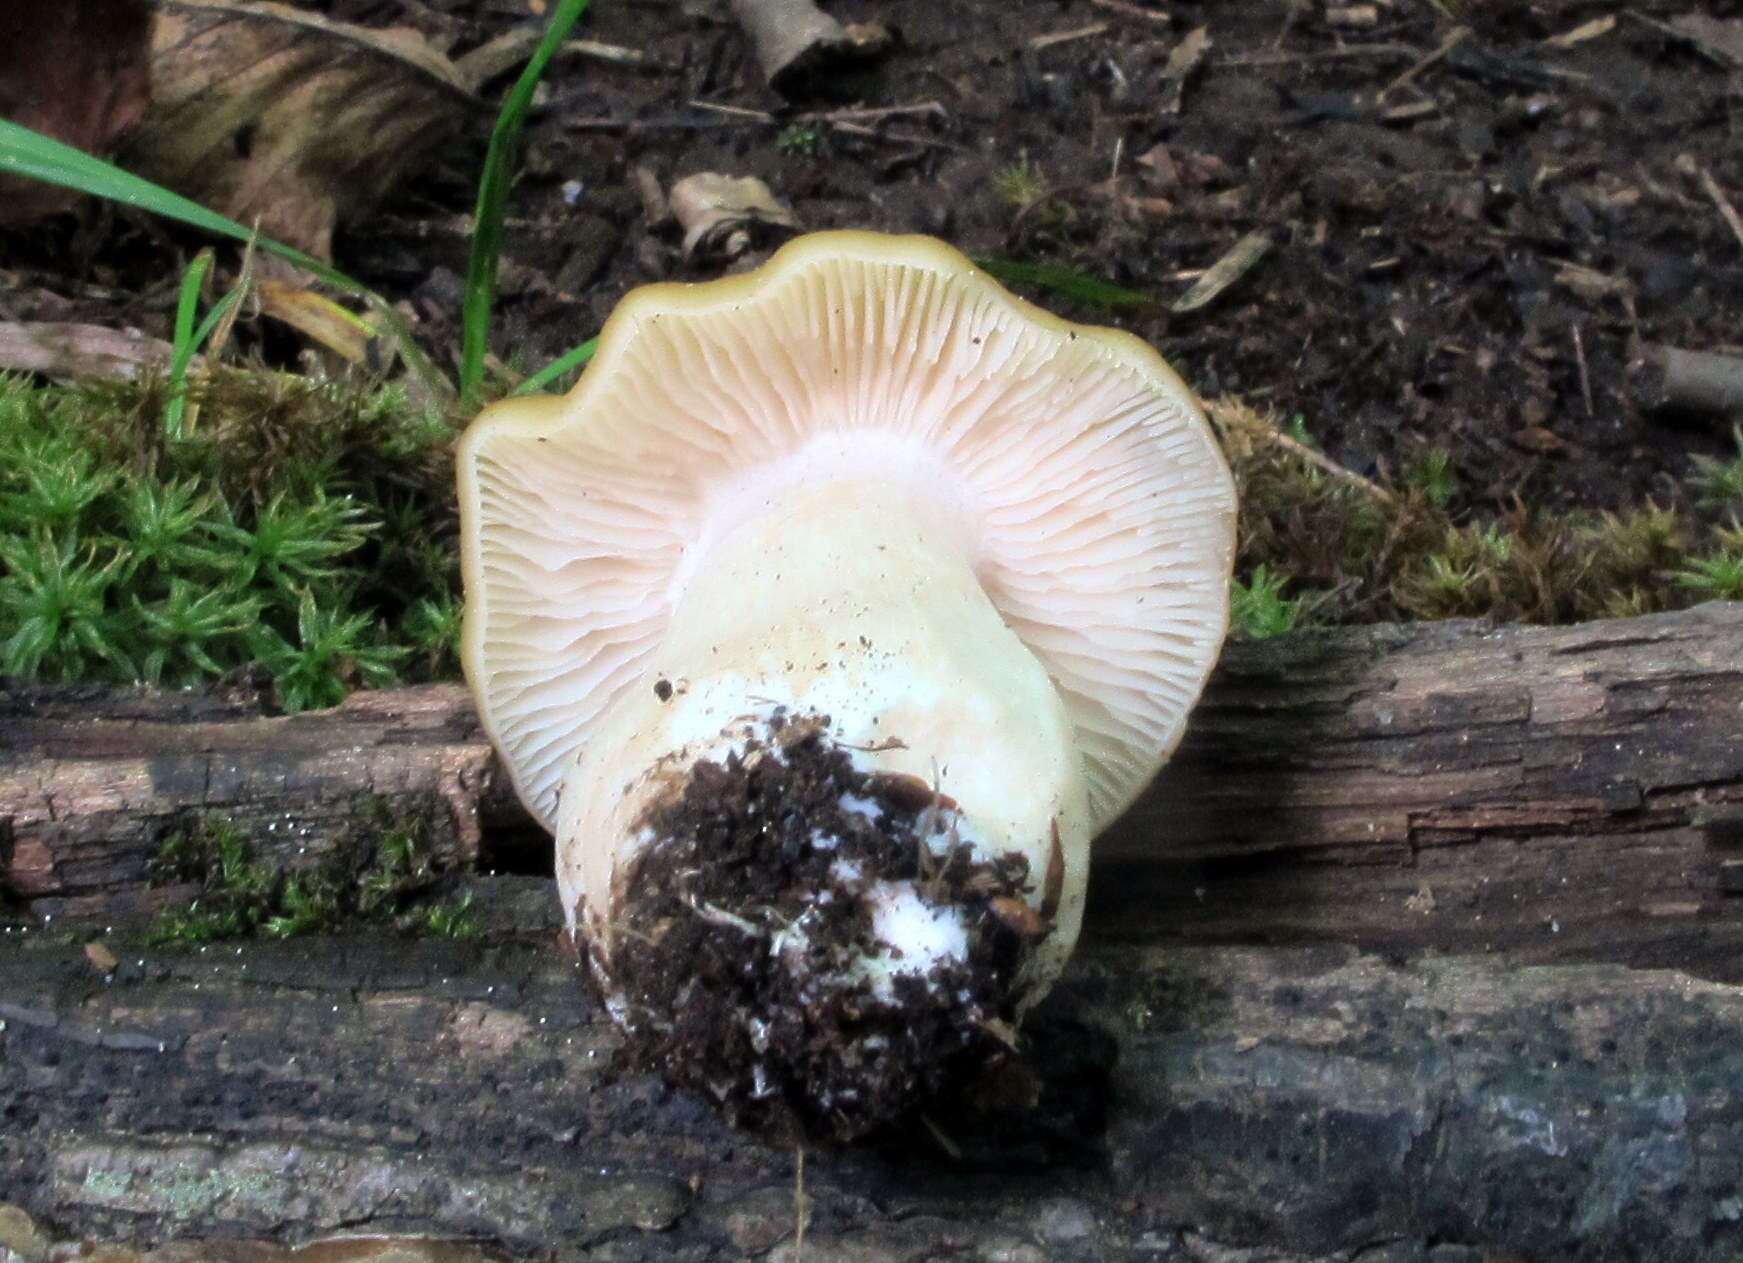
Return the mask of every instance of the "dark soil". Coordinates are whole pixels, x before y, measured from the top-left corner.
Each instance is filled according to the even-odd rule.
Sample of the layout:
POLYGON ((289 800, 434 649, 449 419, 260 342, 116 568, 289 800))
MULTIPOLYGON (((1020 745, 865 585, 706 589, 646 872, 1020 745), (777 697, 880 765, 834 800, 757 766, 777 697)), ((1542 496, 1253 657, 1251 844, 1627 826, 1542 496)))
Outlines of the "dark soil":
MULTIPOLYGON (((1649 0, 1625 7, 1586 0, 1398 0, 1350 7, 1373 25, 1339 25, 1321 3, 1180 0, 1161 10, 1142 0, 829 0, 840 20, 884 23, 898 38, 882 58, 814 83, 809 96, 787 100, 765 86, 724 0, 598 0, 576 33, 645 54, 641 67, 559 58, 533 125, 513 210, 495 350, 507 361, 532 368, 592 333, 625 290, 649 280, 702 278, 757 262, 772 240, 733 260, 684 258, 675 225, 651 221, 631 174, 642 167, 662 186, 701 170, 762 177, 807 228, 856 227, 940 234, 974 256, 1063 264, 1151 295, 1159 305, 1122 316, 1035 294, 1075 318, 1122 323, 1155 342, 1205 395, 1234 392, 1300 426, 1333 459, 1361 475, 1398 476, 1436 447, 1450 452, 1459 510, 1487 514, 1521 496, 1532 508, 1613 508, 1678 498, 1691 453, 1727 450, 1727 424, 1672 424, 1637 405, 1628 371, 1632 339, 1734 353, 1743 347, 1743 250, 1701 176, 1743 203, 1738 67, 1667 25, 1682 13, 1737 20, 1743 6, 1728 0, 1649 0), (1171 318, 1164 308, 1245 233, 1268 233, 1271 253, 1208 308, 1171 318), (1185 35, 1204 26, 1211 46, 1171 111, 1164 67, 1185 35), (806 121, 804 111, 925 105, 926 111, 806 121), (1615 24, 1589 39, 1554 40, 1604 16, 1615 24), (1432 61, 1461 22, 1470 34, 1432 61)), ((87 314, 166 330, 179 248, 159 227, 97 217, 0 241, 14 316, 87 314)), ((443 165, 339 236, 337 262, 414 306, 441 360, 455 347, 465 227, 487 118, 443 165)), ((458 54, 528 18, 525 5, 468 0, 325 0, 331 15, 371 25, 412 24, 458 54)), ((269 356, 296 353, 269 338, 269 356)))
POLYGON ((607 995, 627 1038, 626 1059, 720 1102, 734 1123, 778 1141, 843 1143, 902 1119, 946 1088, 972 1079, 996 1092, 1015 1041, 1017 977, 1029 946, 1049 928, 1023 901, 1029 866, 1019 853, 982 863, 955 834, 956 805, 907 778, 854 771, 848 753, 827 739, 827 720, 793 719, 723 762, 698 761, 672 796, 653 807, 640 823, 654 839, 629 870, 618 898, 607 995), (965 930, 966 953, 911 961, 880 935, 872 905, 896 890, 965 930), (872 955, 897 962, 887 986, 874 985, 864 968, 872 955))

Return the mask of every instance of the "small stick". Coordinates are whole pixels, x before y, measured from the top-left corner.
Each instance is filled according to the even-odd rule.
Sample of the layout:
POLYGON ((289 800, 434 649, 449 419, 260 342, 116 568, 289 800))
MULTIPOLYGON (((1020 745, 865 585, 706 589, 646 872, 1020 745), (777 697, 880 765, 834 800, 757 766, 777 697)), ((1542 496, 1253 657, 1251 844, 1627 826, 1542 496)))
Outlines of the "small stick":
POLYGON ((882 107, 861 107, 799 113, 792 117, 797 121, 835 123, 849 121, 869 122, 891 117, 925 114, 941 117, 949 116, 946 107, 937 100, 882 107))
POLYGON ((1443 59, 1470 34, 1469 29, 1461 25, 1453 29, 1436 49, 1421 58, 1400 74, 1378 93, 1375 103, 1383 104, 1391 94, 1412 82, 1421 73, 1443 59))
POLYGON ((1596 415, 1586 356, 1584 351, 1581 326, 1576 323, 1571 326, 1572 340, 1586 415, 1590 417, 1596 415))
POLYGON ((909 144, 962 154, 970 151, 962 146, 927 136, 883 130, 856 123, 841 121, 833 121, 828 124, 833 131, 890 143, 909 144))
POLYGON ((1703 166, 1698 169, 1698 176, 1705 191, 1716 206, 1740 244, 1743 244, 1743 219, 1722 190, 1710 172, 1703 166))
POLYGON ((692 108, 771 124, 776 121, 774 115, 764 111, 693 99, 686 103, 692 108))
POLYGON ((804 1251, 804 1240, 807 1217, 807 1200, 804 1190, 805 1148, 802 1143, 796 1146, 795 1155, 794 1209, 795 1217, 794 1244, 793 1258, 795 1263, 802 1263, 804 1251))
POLYGON ((834 123, 875 121, 890 117, 923 114, 947 116, 948 110, 937 100, 881 107, 853 107, 834 110, 800 112, 778 119, 773 113, 701 100, 693 99, 687 103, 692 108, 759 123, 773 124, 780 121, 834 123))
POLYGON ((1350 45, 1313 52, 1297 53, 1239 54, 1216 58, 1216 64, 1224 66, 1255 66, 1282 65, 1313 61, 1386 56, 1417 57, 1421 50, 1409 45, 1394 43, 1373 43, 1358 45, 1350 45))
POLYGON ((635 67, 656 67, 660 64, 656 58, 642 50, 586 39, 566 40, 559 51, 564 54, 575 56, 608 64, 635 67))
POLYGON ((1069 30, 1032 37, 1026 42, 1029 49, 1038 50, 1064 43, 1105 33, 1109 28, 1108 24, 1103 22, 1069 30))
POLYGON ((1395 496, 1369 479, 1333 461, 1322 453, 1274 429, 1266 435, 1270 440, 1284 449, 1311 463, 1333 477, 1357 487, 1387 505, 1395 503, 1395 496))
POLYGON ((1095 6, 1123 15, 1163 24, 1169 24, 1172 20, 1171 15, 1165 12, 1147 9, 1123 0, 1089 0, 1095 6))

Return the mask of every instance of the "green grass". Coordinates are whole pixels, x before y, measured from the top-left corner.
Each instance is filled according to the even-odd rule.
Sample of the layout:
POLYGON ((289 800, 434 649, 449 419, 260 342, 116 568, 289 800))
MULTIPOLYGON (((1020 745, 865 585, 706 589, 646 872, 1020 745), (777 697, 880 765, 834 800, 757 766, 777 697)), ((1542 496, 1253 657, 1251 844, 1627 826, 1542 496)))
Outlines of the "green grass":
POLYGON ((1254 635, 1311 621, 1340 624, 1466 617, 1537 623, 1564 623, 1677 609, 1709 599, 1743 599, 1743 533, 1732 500, 1712 494, 1722 482, 1712 465, 1696 464, 1684 507, 1648 505, 1622 513, 1551 512, 1519 504, 1493 518, 1454 512, 1460 482, 1449 453, 1433 449, 1406 469, 1399 485, 1374 488, 1336 478, 1270 436, 1303 437, 1304 425, 1279 425, 1235 403, 1222 400, 1210 407, 1241 492, 1238 571, 1250 577, 1232 592, 1234 626, 1254 635), (1285 589, 1299 608, 1285 613, 1285 589))
POLYGON ((1030 286, 1094 309, 1110 312, 1143 312, 1157 309, 1161 306, 1155 299, 1092 274, 1055 265, 999 258, 975 258, 975 265, 1003 284, 1030 286))
POLYGON ((522 131, 538 84, 555 53, 587 5, 588 0, 559 0, 536 50, 504 101, 494 124, 479 184, 463 303, 464 316, 459 389, 461 408, 469 410, 477 404, 482 386, 505 218, 522 131))
MULTIPOLYGON (((530 61, 499 109, 478 186, 463 305, 459 383, 448 383, 417 344, 410 329, 387 300, 334 267, 282 243, 260 236, 236 221, 107 162, 7 120, 0 119, 0 172, 36 179, 137 208, 216 235, 230 237, 291 263, 320 282, 363 300, 379 323, 393 333, 407 364, 431 399, 449 399, 458 394, 463 411, 475 409, 482 393, 485 358, 495 302, 495 281, 519 141, 538 84, 557 49, 586 7, 589 0, 560 0, 530 61)), ((226 314, 216 309, 197 330, 192 324, 193 301, 208 267, 196 260, 183 284, 177 319, 172 379, 184 372, 193 353, 226 314)), ((592 341, 572 349, 540 374, 543 382, 582 365, 591 354, 592 341)), ((164 422, 174 427, 181 422, 181 392, 172 392, 164 422)))
POLYGON ((1254 568, 1248 581, 1234 580, 1231 594, 1231 622, 1233 630, 1250 639, 1262 639, 1285 634, 1295 628, 1301 613, 1301 601, 1286 598, 1282 595, 1287 579, 1269 573, 1266 566, 1262 564, 1254 568))

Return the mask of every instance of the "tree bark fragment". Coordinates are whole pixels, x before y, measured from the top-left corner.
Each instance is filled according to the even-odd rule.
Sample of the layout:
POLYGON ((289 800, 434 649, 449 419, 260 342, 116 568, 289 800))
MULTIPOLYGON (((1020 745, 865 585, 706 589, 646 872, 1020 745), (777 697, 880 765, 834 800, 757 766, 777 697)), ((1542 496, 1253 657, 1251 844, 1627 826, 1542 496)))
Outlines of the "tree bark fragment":
MULTIPOLYGON (((812 1200, 807 1259, 1229 1259, 1223 1248, 1266 1246, 1266 1260, 1384 1258, 1459 1263, 1486 1249, 1545 1259, 1731 1259, 1743 1248, 1743 989, 1611 965, 1513 967, 1477 957, 1395 965, 1345 949, 1155 949, 1097 945, 1083 953, 1036 1021, 1030 1044, 1044 1091, 1031 1114, 991 1118, 947 1109, 868 1148, 806 1156, 805 1192, 812 1200)), ((297 1240, 339 1227, 485 1237, 529 1258, 560 1247, 616 1259, 792 1259, 794 1157, 729 1134, 702 1101, 611 1070, 617 1039, 571 964, 543 943, 331 939, 127 952, 107 976, 74 945, 0 951, 0 1193, 57 1230, 148 1242, 176 1236, 245 1235, 297 1240)))

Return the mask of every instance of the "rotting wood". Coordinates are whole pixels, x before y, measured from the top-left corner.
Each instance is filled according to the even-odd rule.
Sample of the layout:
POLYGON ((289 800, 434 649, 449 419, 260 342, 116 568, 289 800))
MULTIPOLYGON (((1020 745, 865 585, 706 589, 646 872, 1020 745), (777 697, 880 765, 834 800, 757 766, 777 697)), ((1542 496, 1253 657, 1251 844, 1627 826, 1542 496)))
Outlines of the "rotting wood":
MULTIPOLYGON (((1160 779, 1097 847, 1088 923, 1090 935, 1134 943, 1350 944, 1385 953, 1505 951, 1522 960, 1586 960, 1675 966, 1707 978, 1743 981, 1743 605, 1715 604, 1677 613, 1548 629, 1452 623, 1308 631, 1266 642, 1230 644, 1182 747, 1160 779)), ((145 867, 166 836, 208 813, 230 816, 263 857, 284 864, 312 863, 378 798, 391 812, 427 818, 438 857, 499 863, 506 847, 539 837, 501 779, 462 688, 451 686, 357 694, 333 712, 265 718, 254 707, 187 694, 16 689, 0 695, 0 876, 34 916, 122 922, 188 892, 148 890, 145 867)))
MULTIPOLYGON (((1646 1241, 1656 1261, 1735 1258, 1743 1247, 1743 1123, 1734 1100, 1743 1069, 1743 991, 1677 974, 1601 966, 1510 968, 1492 960, 1452 959, 1399 966, 1336 949, 1132 949, 1103 945, 1083 953, 1031 1029, 1041 1104, 1025 1115, 983 1116, 947 1109, 875 1146, 807 1156, 808 1243, 817 1258, 1224 1259, 1213 1244, 1269 1247, 1272 1262, 1348 1260, 1389 1241, 1388 1259, 1630 1257, 1646 1241)), ((612 1258, 791 1258, 795 1156, 730 1135, 701 1100, 609 1071, 617 1041, 573 967, 542 945, 332 939, 121 953, 119 968, 104 974, 75 946, 0 951, 0 1200, 19 1203, 58 1232, 130 1239, 243 1234, 299 1239, 336 1227, 483 1236, 529 1258, 616 1241, 612 1258)))

